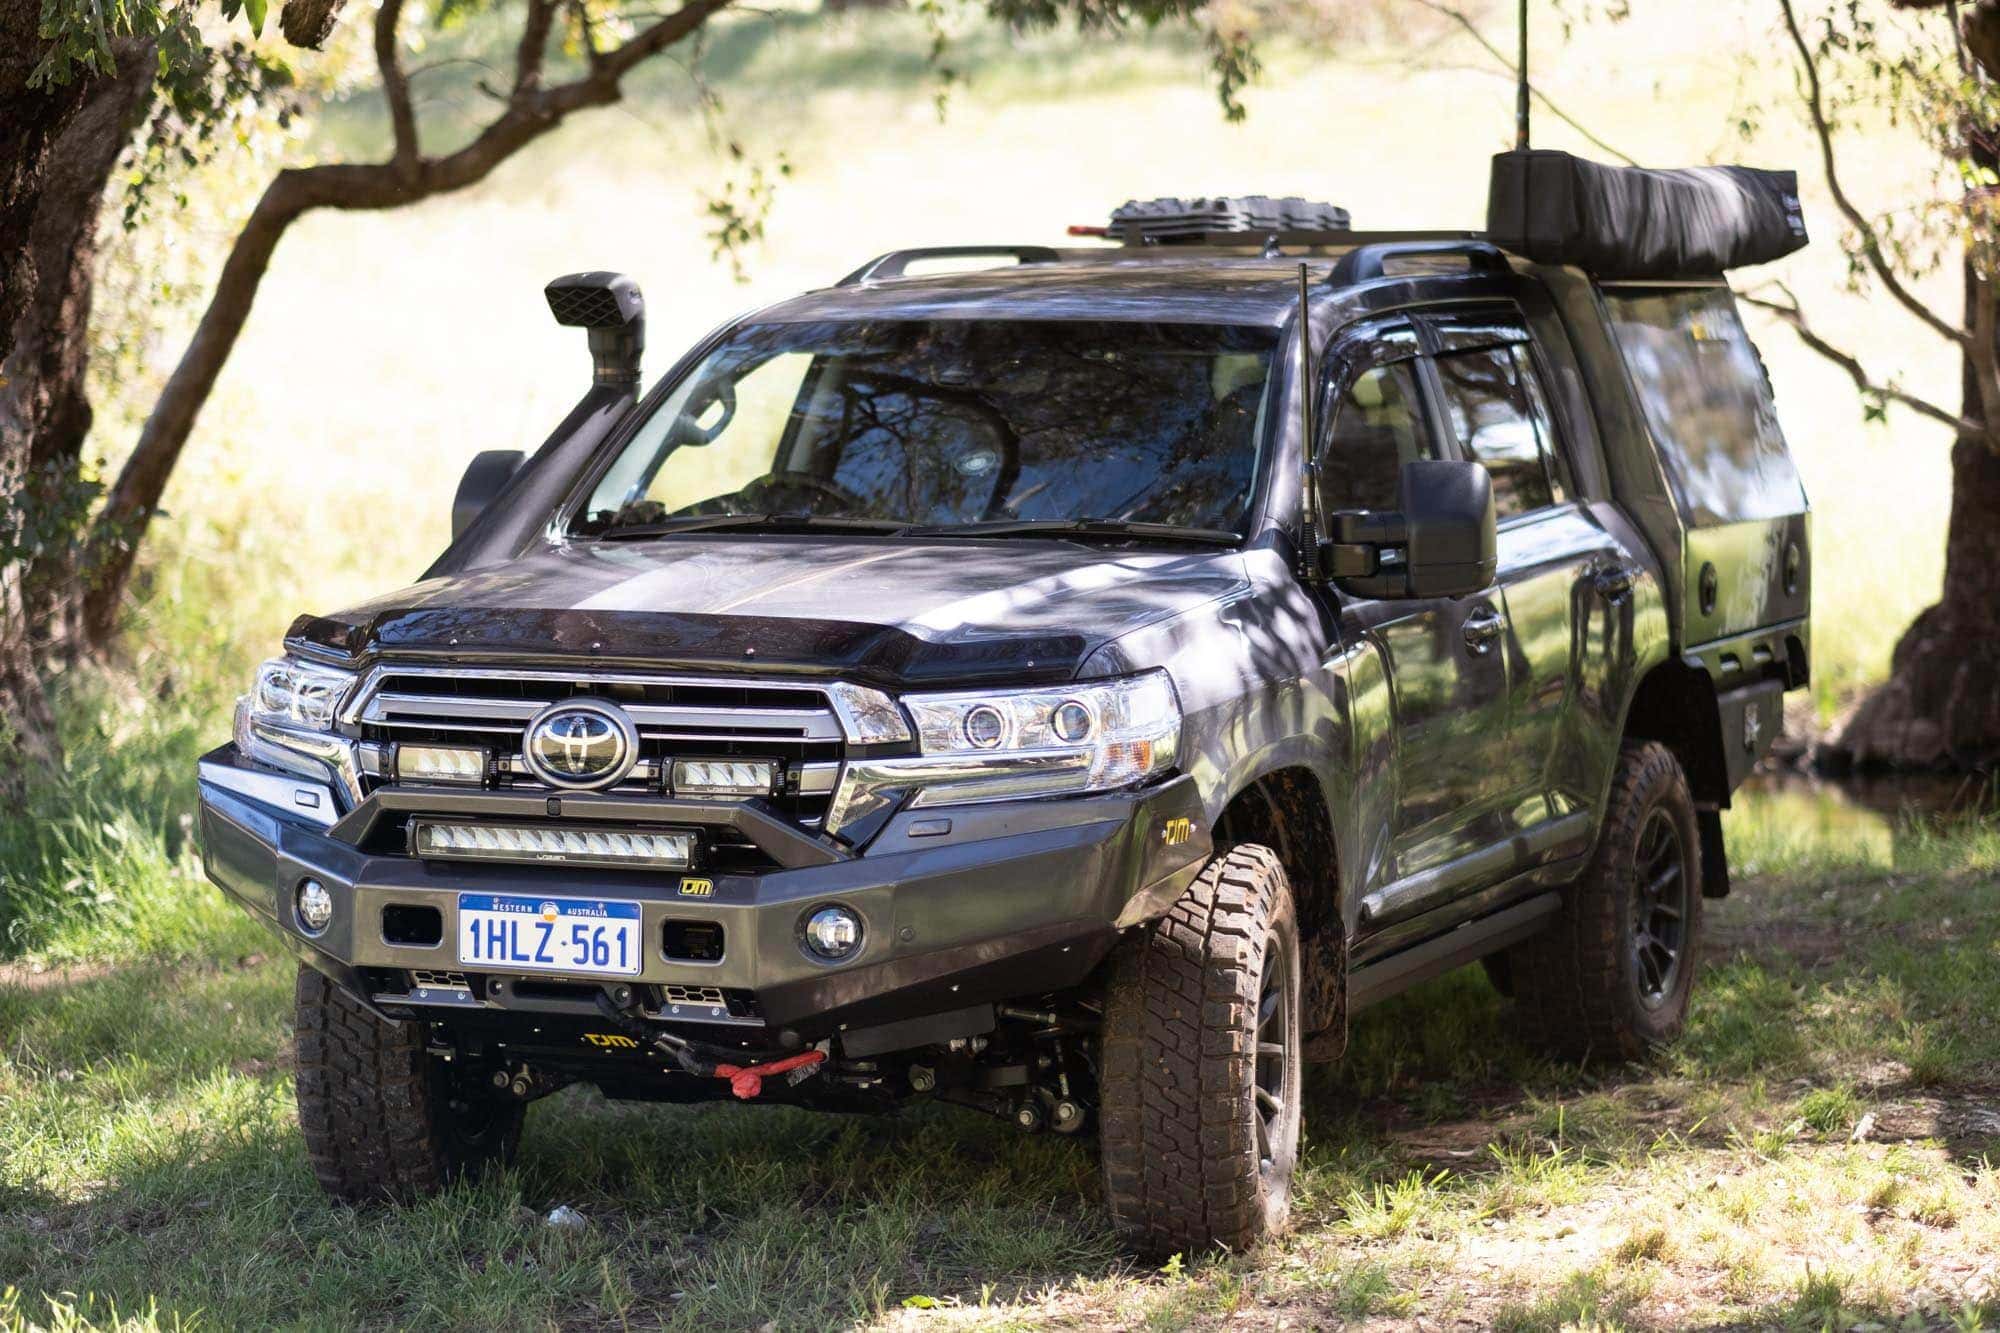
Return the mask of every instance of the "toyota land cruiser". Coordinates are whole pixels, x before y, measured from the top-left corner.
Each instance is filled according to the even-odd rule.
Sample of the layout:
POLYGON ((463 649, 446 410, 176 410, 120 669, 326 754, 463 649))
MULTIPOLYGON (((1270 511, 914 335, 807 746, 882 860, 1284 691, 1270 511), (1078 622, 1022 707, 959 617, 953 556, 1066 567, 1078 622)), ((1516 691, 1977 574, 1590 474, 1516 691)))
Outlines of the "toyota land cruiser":
POLYGON ((201 833, 209 875, 297 952, 297 1104, 314 1172, 337 1198, 411 1197, 515 1153, 527 1104, 576 1081, 616 1098, 759 1101, 870 1112, 933 1096, 1053 1133, 1097 1135, 1110 1216, 1144 1250, 1246 1244, 1284 1224, 1300 1137, 1302 1061, 1339 1058, 1352 1015, 1432 975, 1483 959, 1532 1041, 1564 1057, 1638 1058, 1681 1031, 1699 964, 1703 900, 1729 891, 1719 812, 1780 728, 1782 694, 1807 682, 1807 505, 1723 271, 1803 244, 1790 178, 1768 173, 1617 173, 1541 152, 1499 159, 1487 233, 1357 234, 1339 210, 1269 199, 1128 206, 1089 244, 906 251, 722 328, 638 397, 644 303, 629 279, 587 272, 548 286, 556 319, 589 330, 594 386, 535 456, 480 454, 458 489, 451 546, 418 584, 344 612, 300 618, 239 706, 234 739, 200 761, 201 833))

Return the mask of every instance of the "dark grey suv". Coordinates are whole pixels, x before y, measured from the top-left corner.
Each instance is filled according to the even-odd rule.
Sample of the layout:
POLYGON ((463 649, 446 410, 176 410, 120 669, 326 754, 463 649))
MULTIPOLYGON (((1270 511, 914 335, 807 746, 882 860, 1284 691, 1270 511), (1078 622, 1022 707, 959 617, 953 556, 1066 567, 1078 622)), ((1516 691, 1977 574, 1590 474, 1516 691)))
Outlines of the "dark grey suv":
POLYGON ((940 1097, 1043 1131, 1097 1134, 1110 1213, 1143 1249, 1245 1244, 1284 1223, 1300 1134, 1300 1063, 1339 1057, 1352 1014, 1439 972, 1483 959, 1533 1039, 1564 1056, 1638 1057, 1681 1030, 1699 957, 1702 901, 1729 889, 1718 811, 1779 730, 1781 693, 1805 684, 1809 660, 1807 511, 1758 360, 1720 276, 1579 269, 1536 237, 1163 228, 1158 208, 1112 227, 1122 245, 906 252, 721 329, 638 397, 642 301, 626 279, 586 273, 550 286, 557 317, 590 329, 596 384, 536 455, 481 455, 461 487, 452 546, 419 583, 345 612, 301 618, 240 706, 234 741, 201 760, 202 837, 210 875, 298 952, 299 1111, 316 1173, 339 1198, 408 1197, 514 1153, 526 1104, 575 1081, 620 1098, 758 1100, 864 1112, 940 1097), (922 276, 938 258, 990 267, 922 276))

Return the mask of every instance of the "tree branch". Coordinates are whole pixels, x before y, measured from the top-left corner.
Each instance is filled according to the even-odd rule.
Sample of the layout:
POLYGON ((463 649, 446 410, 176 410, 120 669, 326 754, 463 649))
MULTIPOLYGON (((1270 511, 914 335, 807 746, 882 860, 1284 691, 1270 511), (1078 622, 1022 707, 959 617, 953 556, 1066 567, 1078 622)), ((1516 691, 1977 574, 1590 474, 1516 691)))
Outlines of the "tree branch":
POLYGON ((583 77, 547 88, 538 83, 550 18, 561 0, 532 0, 527 27, 539 26, 539 39, 524 31, 516 87, 504 111, 469 143, 443 157, 425 158, 415 154, 415 123, 394 37, 402 0, 382 0, 376 31, 377 54, 393 116, 398 119, 397 157, 389 163, 329 164, 283 170, 272 180, 231 249, 195 333, 158 399, 92 527, 89 544, 100 577, 84 595, 84 621, 88 641, 102 643, 113 634, 141 535, 156 512, 164 486, 250 313, 261 279, 289 225, 314 208, 356 211, 387 209, 476 184, 520 149, 555 128, 574 111, 618 102, 623 74, 692 33, 731 0, 692 0, 609 52, 583 77))
POLYGON ((1896 387, 1875 382, 1857 357, 1833 345, 1811 328, 1793 293, 1784 283, 1775 281, 1770 284, 1783 294, 1784 300, 1774 301, 1745 292, 1737 293, 1740 302, 1772 313, 1789 325, 1804 344, 1845 371, 1863 397, 1898 404, 1920 415, 1947 426, 1960 436, 1983 439, 1986 432, 1981 423, 1944 409, 1926 399, 1896 387))
POLYGON ((531 96, 540 88, 540 79, 549 34, 556 8, 554 0, 529 0, 516 57, 516 73, 513 91, 514 100, 531 96))
POLYGON ((1825 113, 1824 98, 1817 62, 1799 26, 1792 0, 1779 0, 1785 23, 1802 64, 1808 114, 1821 149, 1822 163, 1830 194, 1839 210, 1858 234, 1864 258, 1885 289, 1902 306, 1941 337, 1961 348, 1969 347, 1971 335, 1938 316, 1903 284, 1885 255, 1876 231, 1847 195, 1839 177, 1833 141, 1833 131, 1825 113))
MULTIPOLYGON (((1454 21, 1480 46, 1500 64, 1510 77, 1518 78, 1518 65, 1483 35, 1467 14, 1454 7, 1435 0, 1418 0, 1419 4, 1454 21)), ((1595 147, 1631 166, 1639 166, 1636 160, 1600 138, 1556 105, 1530 82, 1530 96, 1547 111, 1574 130, 1595 147)))
POLYGON ((404 176, 412 175, 420 159, 418 132, 407 79, 401 63, 399 24, 403 0, 382 0, 376 16, 374 31, 374 49, 385 100, 388 106, 393 136, 392 165, 404 176))

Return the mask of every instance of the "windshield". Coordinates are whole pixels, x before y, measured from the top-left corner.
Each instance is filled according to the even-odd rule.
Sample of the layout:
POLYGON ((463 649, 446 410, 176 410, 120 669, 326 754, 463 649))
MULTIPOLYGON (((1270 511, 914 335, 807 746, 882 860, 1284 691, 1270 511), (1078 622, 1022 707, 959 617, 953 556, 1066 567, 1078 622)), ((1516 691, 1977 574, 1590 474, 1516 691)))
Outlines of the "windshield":
POLYGON ((777 324, 744 328, 710 353, 661 400, 599 481, 572 527, 581 536, 631 535, 734 515, 846 521, 858 528, 1054 525, 1078 521, 1240 532, 1254 488, 1277 333, 1258 328, 1053 321, 898 321, 777 324))

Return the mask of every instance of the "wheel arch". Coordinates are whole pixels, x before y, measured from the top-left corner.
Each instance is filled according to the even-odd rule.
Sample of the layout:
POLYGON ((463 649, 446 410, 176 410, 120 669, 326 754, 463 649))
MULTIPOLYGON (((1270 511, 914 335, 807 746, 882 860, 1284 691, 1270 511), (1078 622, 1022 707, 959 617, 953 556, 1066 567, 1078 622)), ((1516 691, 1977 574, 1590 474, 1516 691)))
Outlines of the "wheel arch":
POLYGON ((1731 883, 1720 813, 1730 802, 1730 782, 1723 741, 1720 701, 1708 673, 1671 657, 1652 668, 1640 681, 1628 706, 1620 737, 1625 740, 1652 740, 1664 745, 1680 764, 1696 807, 1704 897, 1719 898, 1729 895, 1731 883))
POLYGON ((1303 1029, 1308 1039, 1320 1038, 1315 1056, 1321 1058, 1329 1040, 1344 1043, 1346 946, 1336 830, 1331 801, 1319 773, 1301 764, 1269 769, 1238 787, 1216 820, 1212 834, 1218 854, 1235 844, 1254 843, 1267 847, 1278 857, 1291 883, 1298 923, 1303 970, 1301 993, 1303 1029))
POLYGON ((1671 658, 1653 667, 1639 682, 1627 709, 1621 736, 1626 739, 1656 741, 1666 746, 1679 762, 1698 806, 1722 806, 1729 800, 1728 773, 1723 747, 1719 704, 1713 684, 1705 672, 1671 658))

